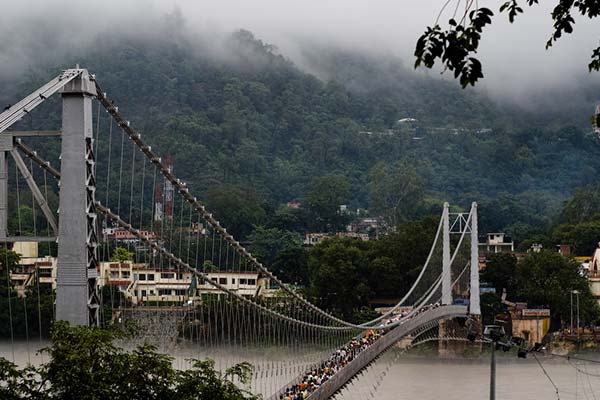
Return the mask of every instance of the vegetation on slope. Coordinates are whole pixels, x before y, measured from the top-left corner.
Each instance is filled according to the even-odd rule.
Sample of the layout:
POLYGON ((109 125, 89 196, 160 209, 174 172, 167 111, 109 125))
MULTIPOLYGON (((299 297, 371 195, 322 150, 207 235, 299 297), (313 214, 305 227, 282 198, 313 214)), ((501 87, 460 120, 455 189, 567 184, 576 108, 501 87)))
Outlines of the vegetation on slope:
MULTIPOLYGON (((482 230, 506 230, 517 235, 548 227, 560 204, 573 188, 594 182, 600 168, 600 150, 595 137, 579 124, 591 111, 582 109, 582 118, 575 123, 558 115, 535 115, 497 104, 479 92, 463 91, 448 82, 407 71, 398 61, 338 51, 322 52, 314 50, 310 58, 323 81, 298 69, 293 63, 246 31, 240 31, 223 42, 220 52, 198 39, 170 34, 146 40, 117 33, 62 67, 78 62, 98 74, 98 80, 154 148, 173 157, 175 170, 221 219, 229 218, 229 207, 219 203, 219 192, 241 193, 257 201, 263 211, 255 209, 251 224, 263 224, 284 203, 295 199, 308 204, 310 189, 319 177, 329 175, 342 176, 350 187, 344 200, 352 208, 372 208, 379 211, 376 179, 383 171, 410 170, 398 178, 412 180, 414 192, 424 194, 418 206, 393 216, 398 221, 413 219, 427 214, 444 199, 465 206, 474 199, 482 204, 482 230), (402 118, 418 119, 414 124, 398 123, 402 118)), ((55 74, 61 66, 52 65, 43 70, 34 69, 16 86, 10 84, 5 93, 18 97, 55 74)), ((27 117, 22 127, 58 128, 60 117, 57 100, 27 117)), ((109 127, 101 120, 101 150, 109 127)), ((251 232, 241 225, 234 233, 244 236, 251 232)), ((99 176, 100 186, 106 178, 99 176)), ((15 99, 2 98, 6 103, 15 99)))

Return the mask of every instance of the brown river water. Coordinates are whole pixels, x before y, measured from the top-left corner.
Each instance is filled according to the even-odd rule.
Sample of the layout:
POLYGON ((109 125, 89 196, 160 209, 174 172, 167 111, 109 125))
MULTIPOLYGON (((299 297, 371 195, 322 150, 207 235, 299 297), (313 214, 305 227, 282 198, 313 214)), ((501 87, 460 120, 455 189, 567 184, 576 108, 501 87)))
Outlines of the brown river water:
MULTIPOLYGON (((376 399, 381 400, 415 400, 426 399, 438 400, 489 399, 489 360, 485 357, 474 360, 456 359, 452 360, 429 357, 396 356, 389 352, 339 394, 336 398, 344 400, 376 399)), ((562 399, 600 400, 600 363, 585 362, 540 356, 540 360, 548 376, 536 361, 531 357, 525 360, 507 356, 499 358, 497 366, 497 400, 562 399), (558 397, 548 375, 558 389, 558 397)), ((289 367, 289 352, 263 351, 246 352, 235 349, 222 348, 218 353, 205 354, 194 345, 178 344, 176 348, 168 351, 174 358, 176 368, 187 368, 186 359, 192 357, 199 358, 210 356, 216 360, 217 368, 244 360, 259 366, 261 370, 250 389, 263 394, 271 393, 312 362, 311 356, 305 359, 294 357, 293 367, 289 367)), ((47 360, 47 356, 36 354, 35 350, 40 347, 40 342, 16 342, 14 348, 14 358, 18 365, 25 365, 28 361, 36 364, 47 360)), ((0 341, 0 356, 13 360, 13 348, 10 343, 0 341)), ((600 360, 600 353, 582 356, 600 360)))

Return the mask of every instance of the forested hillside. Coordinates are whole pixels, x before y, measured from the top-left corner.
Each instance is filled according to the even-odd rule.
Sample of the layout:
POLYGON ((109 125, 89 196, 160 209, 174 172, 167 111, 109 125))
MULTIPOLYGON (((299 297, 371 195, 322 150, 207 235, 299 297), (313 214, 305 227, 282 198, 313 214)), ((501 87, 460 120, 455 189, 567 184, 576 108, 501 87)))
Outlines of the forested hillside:
MULTIPOLYGON (((386 59, 329 49, 317 49, 304 55, 319 77, 303 71, 283 55, 246 31, 240 31, 218 45, 218 50, 199 37, 158 34, 152 40, 114 34, 84 54, 73 55, 61 65, 36 64, 16 82, 2 82, 1 102, 10 104, 63 69, 78 63, 96 74, 99 82, 155 149, 172 156, 176 172, 189 183, 193 191, 219 211, 221 198, 250 196, 261 210, 250 210, 249 224, 264 222, 283 203, 293 200, 306 202, 318 176, 333 175, 349 184, 340 199, 353 208, 385 209, 385 204, 375 204, 383 197, 384 183, 410 180, 412 189, 405 202, 412 205, 401 210, 400 221, 424 216, 446 200, 464 206, 474 200, 480 202, 482 230, 504 229, 516 234, 547 227, 560 208, 562 201, 577 187, 595 182, 600 170, 600 145, 586 124, 592 109, 582 109, 579 118, 523 112, 506 104, 500 105, 475 90, 461 90, 455 83, 413 72, 392 57, 386 59)), ((26 127, 58 128, 60 117, 57 100, 29 116, 23 123, 26 127)))

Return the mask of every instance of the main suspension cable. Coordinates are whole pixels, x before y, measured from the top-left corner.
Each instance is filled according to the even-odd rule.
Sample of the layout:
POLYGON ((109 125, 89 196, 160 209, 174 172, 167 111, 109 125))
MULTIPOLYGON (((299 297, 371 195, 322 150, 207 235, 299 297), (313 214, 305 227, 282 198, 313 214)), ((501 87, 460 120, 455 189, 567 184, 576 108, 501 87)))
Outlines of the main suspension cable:
POLYGON ((95 81, 98 99, 113 117, 117 124, 158 169, 161 173, 185 199, 187 201, 192 204, 199 214, 212 226, 214 231, 218 232, 221 239, 225 239, 238 254, 248 259, 254 267, 278 285, 284 291, 291 296, 297 299, 309 308, 332 321, 350 328, 359 329, 363 329, 367 328, 367 324, 353 324, 336 317, 311 303, 295 291, 291 289, 286 285, 261 263, 245 248, 229 234, 213 216, 195 197, 190 194, 186 183, 177 178, 167 166, 163 163, 161 158, 147 145, 141 140, 141 134, 131 127, 130 122, 124 119, 113 102, 109 100, 107 96, 99 85, 97 81, 95 81))

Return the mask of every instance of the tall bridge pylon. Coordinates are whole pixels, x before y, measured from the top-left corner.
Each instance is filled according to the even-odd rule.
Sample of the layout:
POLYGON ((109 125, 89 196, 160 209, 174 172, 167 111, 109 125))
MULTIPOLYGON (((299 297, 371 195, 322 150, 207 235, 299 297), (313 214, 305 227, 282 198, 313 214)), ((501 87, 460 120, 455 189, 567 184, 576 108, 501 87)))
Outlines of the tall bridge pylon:
POLYGON ((99 321, 99 306, 97 290, 98 264, 97 246, 98 242, 97 216, 95 206, 96 183, 92 115, 92 100, 96 95, 96 88, 87 70, 83 70, 79 76, 64 86, 61 91, 63 108, 61 154, 61 174, 59 200, 59 225, 56 312, 57 319, 69 321, 72 325, 97 325, 99 321))
POLYGON ((442 263, 443 267, 442 284, 442 305, 448 305, 452 304, 452 282, 450 249, 451 247, 451 234, 462 235, 466 233, 470 236, 470 296, 469 300, 470 306, 470 313, 476 315, 481 315, 479 295, 479 264, 477 203, 473 201, 469 213, 449 213, 449 203, 444 203, 442 216, 443 234, 443 248, 442 263))
POLYGON ((25 178, 33 194, 53 229, 58 242, 58 256, 56 302, 56 319, 68 321, 71 325, 98 325, 97 269, 98 265, 97 248, 98 243, 97 218, 95 207, 95 193, 96 189, 92 115, 92 100, 97 95, 93 77, 84 69, 76 68, 66 70, 46 84, 0 114, 0 241, 22 240, 17 237, 7 238, 7 153, 11 154, 17 166, 25 178), (47 136, 45 132, 4 132, 56 92, 61 92, 62 102, 61 158, 59 206, 59 219, 58 226, 45 200, 16 149, 18 136, 47 136))

